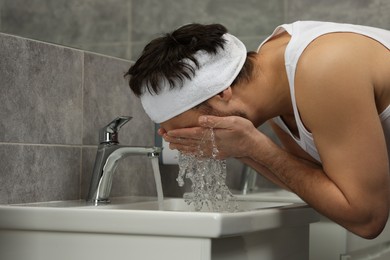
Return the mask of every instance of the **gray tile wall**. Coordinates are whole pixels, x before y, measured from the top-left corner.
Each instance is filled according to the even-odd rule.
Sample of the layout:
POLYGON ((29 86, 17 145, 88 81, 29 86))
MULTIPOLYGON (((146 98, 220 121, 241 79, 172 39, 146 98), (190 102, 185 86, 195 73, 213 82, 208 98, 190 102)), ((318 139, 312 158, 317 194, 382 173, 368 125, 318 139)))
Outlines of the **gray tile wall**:
POLYGON ((368 1, 364 0, 345 0, 341 1, 335 0, 317 0, 313 1, 309 0, 300 0, 296 1, 288 1, 287 4, 286 21, 288 22, 298 20, 317 20, 350 23, 381 27, 385 29, 390 29, 390 2, 386 0, 372 0, 368 1))
POLYGON ((167 0, 163 1, 155 0, 132 0, 132 58, 137 57, 146 43, 163 32, 168 32, 184 24, 193 22, 204 23, 220 23, 225 25, 229 31, 243 40, 248 49, 255 49, 262 40, 278 25, 284 21, 284 0, 263 1, 259 0, 246 0, 242 1, 232 0, 184 0, 180 1, 174 0, 167 0))
POLYGON ((234 34, 244 41, 249 49, 255 49, 264 38, 271 33, 275 26, 297 20, 318 20, 353 23, 390 28, 390 2, 386 0, 293 0, 244 0, 240 1, 234 0, 111 0, 30 0, 27 6, 24 0, 0 0, 0 31, 21 36, 92 51, 126 59, 133 59, 137 57, 145 44, 155 37, 186 23, 196 22, 203 23, 222 23, 234 34))
POLYGON ((65 45, 118 57, 126 58, 130 57, 130 34, 131 22, 130 15, 131 1, 123 0, 29 0, 28 3, 24 0, 0 0, 0 31, 3 32, 22 36, 28 38, 65 45))
MULTIPOLYGON (((85 197, 96 151, 98 129, 108 123, 118 115, 131 115, 135 118, 123 127, 120 137, 122 144, 152 146, 154 142, 154 126, 144 113, 138 99, 131 95, 123 75, 130 65, 128 61, 92 53, 0 33, 0 84, 1 88, 0 105, 0 203, 12 203, 53 200, 76 199, 85 197)), ((131 157, 121 162, 114 178, 112 195, 155 195, 154 180, 148 158, 131 157)))
POLYGON ((272 32, 277 25, 298 20, 316 20, 353 23, 374 26, 390 29, 390 0, 345 0, 341 1, 335 0, 275 0, 271 1, 265 0, 200 0, 196 1, 188 0, 166 0, 162 1, 156 0, 132 0, 132 37, 131 46, 133 59, 137 57, 146 43, 162 33, 170 31, 183 24, 194 22, 205 23, 223 23, 231 33, 239 37, 246 45, 248 49, 255 50, 261 41, 272 32))
MULTIPOLYGON (((297 20, 320 20, 363 24, 390 29, 390 2, 386 0, 347 0, 343 1, 329 0, 196 0, 30 0, 27 6, 23 0, 0 0, 0 31, 7 33, 73 47, 69 48, 25 39, 0 33, 0 203, 9 203, 84 198, 87 189, 96 149, 97 130, 118 115, 131 115, 135 118, 124 127, 120 138, 123 143, 134 145, 153 145, 154 127, 143 111, 138 100, 131 95, 122 76, 131 63, 127 61, 83 51, 88 50, 126 59, 136 59, 144 45, 152 39, 183 24, 192 22, 207 23, 222 23, 234 34, 244 41, 248 49, 254 50, 263 39, 272 32, 275 26, 297 20)), ((124 160, 120 165, 113 184, 113 195, 154 195, 155 191, 151 168, 146 158, 133 157, 124 160)), ((176 184, 177 166, 162 166, 164 191, 169 196, 180 196, 183 191, 176 184)), ((228 184, 238 189, 242 165, 229 161, 228 184)), ((269 183, 260 178, 259 186, 268 187, 269 183)))

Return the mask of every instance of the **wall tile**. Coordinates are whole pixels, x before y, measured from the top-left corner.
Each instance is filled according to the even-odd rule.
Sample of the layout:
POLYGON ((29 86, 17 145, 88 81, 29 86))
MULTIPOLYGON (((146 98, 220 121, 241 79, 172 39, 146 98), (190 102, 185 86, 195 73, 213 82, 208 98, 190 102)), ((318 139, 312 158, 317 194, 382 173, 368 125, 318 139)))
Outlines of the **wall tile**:
POLYGON ((390 1, 386 0, 375 0, 367 1, 361 0, 356 3, 357 7, 356 14, 356 24, 362 24, 370 26, 378 27, 390 30, 390 1))
POLYGON ((132 9, 132 17, 133 31, 132 35, 134 40, 150 38, 162 33, 170 31, 184 24, 193 22, 208 23, 222 23, 232 32, 238 36, 250 36, 268 33, 269 30, 279 24, 283 20, 284 10, 284 0, 269 1, 247 0, 243 1, 229 0, 204 0, 198 1, 186 0, 182 1, 170 0, 165 1, 153 0, 133 0, 132 9))
POLYGON ((90 145, 97 145, 98 141, 98 132, 100 128, 106 125, 118 116, 125 115, 133 116, 132 120, 122 127, 119 137, 121 143, 125 144, 145 146, 152 146, 154 143, 154 124, 147 116, 142 107, 140 100, 132 94, 124 75, 130 66, 130 62, 90 53, 85 53, 84 69, 84 131, 83 144, 90 145))
MULTIPOLYGON (((242 1, 230 0, 202 0, 198 1, 186 0, 182 1, 170 0, 165 1, 153 0, 133 0, 132 7, 132 56, 134 60, 138 56, 144 45, 154 38, 171 31, 184 24, 195 22, 202 23, 220 23, 226 26, 230 32, 240 38, 261 36, 271 33, 276 26, 284 22, 284 0, 269 1, 249 0, 242 1)), ((254 44, 243 41, 249 49, 253 49, 254 44)))
POLYGON ((1 0, 0 2, 0 33, 2 30, 1 31, 2 25, 1 27, 2 23, 2 14, 3 10, 2 12, 3 8, 2 6, 3 4, 1 0))
POLYGON ((114 57, 119 57, 123 59, 128 59, 129 61, 131 56, 129 50, 130 50, 129 45, 131 45, 127 42, 104 43, 95 42, 97 43, 80 43, 78 47, 83 50, 88 50, 95 53, 100 54, 108 55, 114 57))
POLYGON ((11 203, 22 203, 39 201, 79 199, 81 155, 81 149, 76 147, 65 147, 30 145, 14 145, 0 144, 0 167, 1 171, 0 176, 0 203, 6 204, 11 203))
MULTIPOLYGON (((79 48, 83 47, 87 44, 100 43, 112 43, 123 42, 127 43, 129 39, 128 34, 129 18, 128 14, 130 6, 130 1, 126 0, 58 0, 54 1, 48 0, 30 0, 27 5, 24 0, 1 0, 3 6, 1 11, 2 31, 20 36, 79 48)), ((104 53, 110 55, 115 55, 117 50, 113 49, 104 49, 104 53)), ((102 49, 95 49, 95 45, 89 45, 91 51, 97 51, 102 49)))
POLYGON ((132 37, 133 41, 148 40, 166 32, 170 31, 175 28, 186 23, 199 21, 210 22, 211 20, 207 13, 207 6, 210 0, 198 0, 200 1, 184 0, 180 1, 174 0, 167 0, 163 1, 155 0, 132 0, 132 11, 131 15, 132 19, 132 37))
POLYGON ((239 1, 233 0, 212 0, 208 2, 207 11, 213 22, 222 22, 229 30, 229 31, 239 37, 245 37, 269 34, 278 25, 283 22, 284 14, 284 0, 278 0, 269 1, 249 0, 239 1))
POLYGON ((347 0, 343 1, 331 0, 318 0, 314 1, 308 0, 300 0, 296 1, 288 1, 287 15, 287 19, 289 22, 297 20, 313 20, 328 21, 360 24, 385 28, 390 29, 390 18, 388 14, 390 11, 390 2, 386 0, 373 0, 369 1, 363 0, 347 0))
POLYGON ((83 147, 82 150, 82 166, 80 182, 80 196, 83 200, 84 199, 86 198, 88 193, 92 174, 95 159, 97 148, 98 147, 83 147))
POLYGON ((355 12, 352 10, 355 10, 357 1, 351 0, 342 1, 332 0, 318 0, 314 1, 306 0, 299 0, 297 1, 288 1, 287 16, 287 21, 304 20, 316 20, 325 21, 344 22, 348 22, 352 23, 355 22, 355 12))
POLYGON ((81 144, 82 107, 82 99, 81 84, 82 52, 71 49, 7 35, 0 33, 0 82, 1 88, 0 103, 2 107, 0 111, 0 142, 67 144, 81 144))

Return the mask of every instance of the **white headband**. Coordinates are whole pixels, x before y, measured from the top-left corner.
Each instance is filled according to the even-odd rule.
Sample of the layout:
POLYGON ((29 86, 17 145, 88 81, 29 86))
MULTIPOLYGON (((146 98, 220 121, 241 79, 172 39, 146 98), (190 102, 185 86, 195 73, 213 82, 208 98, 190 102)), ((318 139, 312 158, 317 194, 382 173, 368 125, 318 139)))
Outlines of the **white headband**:
MULTIPOLYGON (((247 53, 245 46, 241 41, 231 34, 226 33, 222 37, 225 41, 224 48, 219 48, 216 54, 206 52, 202 50, 197 52, 194 56, 199 64, 199 68, 195 70, 195 75, 191 80, 185 79, 181 88, 170 89, 169 84, 163 80, 160 94, 151 94, 147 90, 141 97, 141 102, 145 111, 152 120, 156 123, 160 123, 168 120, 198 105, 229 87, 237 76, 243 66, 246 59, 247 53)), ((192 61, 188 61, 189 64, 194 65, 192 61)))

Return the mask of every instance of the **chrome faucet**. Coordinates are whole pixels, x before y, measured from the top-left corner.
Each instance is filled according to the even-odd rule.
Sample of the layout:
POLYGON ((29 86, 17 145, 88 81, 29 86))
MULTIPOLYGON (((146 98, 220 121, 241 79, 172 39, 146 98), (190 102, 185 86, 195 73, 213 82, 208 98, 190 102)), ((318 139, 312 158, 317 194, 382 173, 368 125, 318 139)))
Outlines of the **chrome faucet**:
POLYGON ((111 189, 113 175, 119 160, 131 155, 147 155, 149 158, 158 157, 161 151, 160 147, 135 147, 119 145, 118 134, 120 128, 129 121, 133 117, 122 116, 115 119, 99 131, 99 144, 97 152, 87 200, 97 205, 103 203, 109 203, 109 197, 111 189))

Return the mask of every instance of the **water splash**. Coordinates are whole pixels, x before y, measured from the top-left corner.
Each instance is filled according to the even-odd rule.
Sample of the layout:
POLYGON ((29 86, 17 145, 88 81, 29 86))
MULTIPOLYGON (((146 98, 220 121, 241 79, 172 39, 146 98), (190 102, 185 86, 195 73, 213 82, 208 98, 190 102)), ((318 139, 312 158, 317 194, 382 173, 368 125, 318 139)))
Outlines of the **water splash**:
POLYGON ((184 198, 187 203, 194 206, 196 211, 230 212, 238 211, 238 207, 235 199, 226 184, 226 160, 220 160, 216 159, 219 152, 215 142, 215 134, 213 129, 209 129, 211 130, 206 132, 201 141, 198 155, 188 155, 179 153, 179 173, 177 179, 178 185, 183 187, 185 178, 190 179, 191 182, 192 194, 185 194, 184 198), (201 149, 206 143, 211 141, 212 149, 211 158, 204 157, 201 149))

